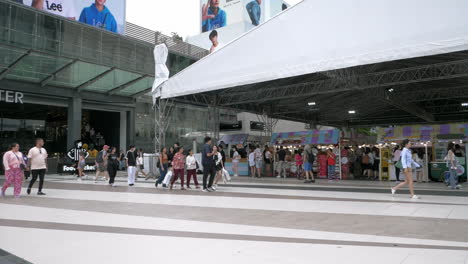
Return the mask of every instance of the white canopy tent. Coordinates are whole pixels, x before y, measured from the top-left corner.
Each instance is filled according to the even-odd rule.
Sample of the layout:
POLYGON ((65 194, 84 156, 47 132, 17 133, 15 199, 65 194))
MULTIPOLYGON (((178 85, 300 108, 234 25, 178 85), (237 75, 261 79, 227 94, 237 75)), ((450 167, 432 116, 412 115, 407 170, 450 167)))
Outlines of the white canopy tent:
POLYGON ((331 0, 305 0, 233 41, 215 53, 204 58, 171 78, 163 84, 161 96, 164 99, 233 87, 336 69, 382 62, 468 50, 468 1, 458 0, 378 0, 357 0, 353 1, 331 0))

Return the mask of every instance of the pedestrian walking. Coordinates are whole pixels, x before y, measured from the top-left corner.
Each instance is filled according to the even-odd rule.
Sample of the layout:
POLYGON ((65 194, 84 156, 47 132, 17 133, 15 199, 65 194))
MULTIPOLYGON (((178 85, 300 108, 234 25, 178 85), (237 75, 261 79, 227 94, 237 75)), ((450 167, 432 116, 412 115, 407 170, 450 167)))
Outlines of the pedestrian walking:
POLYGON ((120 161, 120 155, 121 154, 117 153, 117 148, 115 147, 114 146, 111 150, 110 154, 108 156, 108 163, 107 168, 109 176, 109 185, 115 187, 115 179, 119 165, 120 161))
POLYGON ((14 188, 14 197, 19 198, 20 196, 23 179, 24 176, 23 171, 27 168, 23 158, 23 154, 19 151, 19 147, 20 147, 18 143, 14 143, 9 146, 8 151, 4 154, 3 159, 3 163, 5 171, 5 181, 1 190, 1 196, 5 198, 5 193, 8 187, 13 184, 14 188))
POLYGON ((125 159, 125 152, 122 150, 120 150, 119 161, 119 170, 124 170, 126 169, 125 164, 126 164, 125 159))
POLYGON ((170 184, 170 189, 171 191, 176 180, 180 177, 181 183, 181 190, 186 190, 184 186, 184 181, 185 157, 183 153, 184 152, 184 148, 179 146, 178 151, 178 152, 174 155, 172 163, 173 170, 174 176, 171 181, 170 184))
POLYGON ((205 143, 203 147, 202 154, 203 176, 203 192, 210 192, 215 191, 212 187, 213 182, 215 175, 215 163, 213 157, 214 154, 211 147, 212 141, 210 137, 205 137, 204 142, 205 143))
POLYGON ((268 146, 266 144, 263 153, 263 159, 265 163, 265 174, 268 176, 272 176, 271 170, 272 168, 272 155, 268 146))
POLYGON ((447 154, 445 158, 445 160, 447 164, 447 168, 449 168, 450 177, 449 181, 449 185, 451 189, 458 189, 461 187, 458 183, 457 170, 458 164, 458 160, 455 153, 456 149, 454 143, 450 142, 448 145, 447 150, 447 154))
POLYGON ((139 173, 142 173, 145 178, 149 177, 148 176, 146 172, 144 172, 144 155, 143 150, 141 147, 138 151, 137 156, 137 165, 136 180, 138 177, 139 173))
POLYGON ((215 163, 215 168, 216 174, 213 186, 211 187, 215 190, 217 190, 219 180, 223 177, 222 176, 224 165, 222 156, 221 152, 218 151, 219 147, 215 146, 213 148, 213 159, 215 163))
POLYGON ((31 148, 28 153, 28 158, 29 162, 28 166, 31 170, 32 178, 30 182, 27 190, 27 194, 29 195, 34 184, 39 177, 39 186, 37 194, 40 195, 46 195, 42 192, 44 183, 45 174, 47 170, 47 159, 48 155, 46 149, 42 147, 44 146, 44 140, 41 138, 36 139, 36 143, 35 147, 31 148))
POLYGON ((419 199, 419 197, 414 193, 413 180, 413 168, 418 168, 419 166, 412 158, 411 149, 410 151, 411 144, 409 140, 405 139, 402 144, 403 145, 403 149, 401 155, 401 162, 403 170, 405 177, 405 181, 392 188, 391 187, 391 191, 392 195, 394 195, 398 189, 408 184, 412 200, 413 199, 419 199))
MULTIPOLYGON (((156 189, 160 183, 161 184, 162 184, 168 171, 169 164, 169 160, 166 147, 163 147, 160 152, 159 157, 158 167, 160 172, 160 176, 156 182, 155 185, 156 189)), ((165 183, 164 185, 163 183, 163 187, 166 187, 165 183)))
POLYGON ((131 145, 129 150, 126 155, 126 162, 128 177, 128 185, 130 186, 134 186, 135 183, 136 169, 137 164, 136 163, 137 156, 135 152, 135 146, 131 145))
POLYGON ((190 184, 191 178, 193 177, 194 182, 196 189, 200 189, 197 177, 197 168, 198 170, 197 162, 194 156, 193 157, 193 152, 190 148, 188 151, 188 155, 186 158, 187 179, 187 189, 191 189, 190 184))
POLYGON ((338 180, 336 176, 335 170, 336 162, 336 156, 333 152, 331 148, 330 147, 327 151, 327 158, 328 172, 328 176, 329 182, 333 181, 334 180, 338 180))
MULTIPOLYGON (((394 150, 393 152, 393 156, 392 160, 394 164, 395 165, 399 162, 401 157, 401 152, 400 147, 401 146, 397 145, 394 150)), ((396 166, 394 166, 395 168, 396 183, 400 183, 400 168, 396 166)))
POLYGON ((310 145, 306 145, 304 151, 304 163, 305 179, 304 183, 311 183, 315 182, 313 173, 312 169, 315 158, 310 145))
POLYGON ((81 181, 83 177, 84 173, 84 170, 86 166, 86 154, 83 152, 82 151, 79 155, 79 159, 77 164, 78 176, 78 181, 81 181))
POLYGON ((254 148, 250 148, 250 152, 248 156, 249 161, 250 173, 252 178, 254 178, 256 173, 256 166, 255 153, 253 149, 254 148))
POLYGON ((103 174, 104 176, 104 181, 108 181, 109 177, 107 169, 108 157, 108 152, 110 147, 108 145, 104 145, 102 150, 97 154, 95 163, 96 165, 96 172, 95 181, 97 184, 99 175, 103 174))
POLYGON ((235 176, 239 176, 239 164, 241 157, 236 147, 233 147, 232 164, 232 168, 234 175, 235 176))

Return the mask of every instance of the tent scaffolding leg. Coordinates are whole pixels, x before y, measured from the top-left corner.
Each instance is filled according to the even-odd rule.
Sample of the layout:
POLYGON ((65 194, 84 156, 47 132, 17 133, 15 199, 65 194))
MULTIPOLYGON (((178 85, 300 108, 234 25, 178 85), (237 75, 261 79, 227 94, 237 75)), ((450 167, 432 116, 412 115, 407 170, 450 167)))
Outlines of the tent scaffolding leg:
POLYGON ((175 105, 174 101, 171 99, 165 99, 157 98, 154 106, 155 116, 155 139, 154 141, 155 153, 158 153, 165 144, 165 137, 167 129, 169 125, 169 120, 175 105))
POLYGON ((272 116, 268 114, 264 109, 263 114, 257 116, 260 122, 263 122, 265 125, 262 135, 271 139, 273 132, 278 122, 278 119, 270 117, 272 116))

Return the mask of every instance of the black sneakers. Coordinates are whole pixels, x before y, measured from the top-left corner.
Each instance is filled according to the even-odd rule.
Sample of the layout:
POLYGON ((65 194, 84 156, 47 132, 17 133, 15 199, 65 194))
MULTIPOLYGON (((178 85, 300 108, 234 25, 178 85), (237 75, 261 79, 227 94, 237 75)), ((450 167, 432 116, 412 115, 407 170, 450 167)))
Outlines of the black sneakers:
POLYGON ((36 194, 38 195, 47 195, 41 191, 36 194))

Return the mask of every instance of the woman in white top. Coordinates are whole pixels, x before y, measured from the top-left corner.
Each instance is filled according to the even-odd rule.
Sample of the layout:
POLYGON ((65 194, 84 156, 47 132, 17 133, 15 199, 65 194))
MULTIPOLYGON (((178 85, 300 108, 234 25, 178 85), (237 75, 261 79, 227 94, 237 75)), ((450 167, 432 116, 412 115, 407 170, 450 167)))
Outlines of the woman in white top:
POLYGON ((450 142, 448 145, 448 151, 446 156, 445 159, 447 163, 447 167, 449 168, 450 176, 449 184, 451 189, 459 189, 461 185, 457 185, 457 171, 458 161, 454 153, 455 147, 454 143, 450 142))
POLYGON ((19 149, 19 144, 13 142, 10 146, 8 151, 4 154, 3 159, 3 163, 5 171, 5 181, 1 190, 2 197, 4 197, 7 188, 12 184, 14 185, 14 194, 15 198, 20 198, 21 187, 23 179, 23 169, 27 168, 24 162, 23 156, 19 149))
POLYGON ((412 158, 410 147, 411 147, 411 144, 408 139, 405 139, 402 144, 404 148, 401 154, 401 160, 403 171, 405 175, 405 181, 390 189, 393 196, 397 190, 407 184, 409 185, 410 194, 412 199, 419 199, 419 197, 414 193, 412 172, 413 168, 418 168, 419 166, 412 158))
POLYGON ((217 146, 213 146, 213 154, 214 152, 213 158, 215 162, 215 166, 216 174, 213 186, 211 187, 216 190, 218 181, 222 178, 222 176, 224 165, 222 161, 222 156, 220 152, 219 153, 218 148, 217 146))
POLYGON ((251 147, 250 152, 249 156, 248 154, 249 161, 249 165, 250 169, 251 177, 254 178, 256 174, 256 166, 255 153, 253 149, 251 147))
POLYGON ((186 158, 187 179, 187 189, 191 189, 190 184, 191 178, 193 177, 194 182, 197 189, 201 188, 200 187, 198 182, 196 170, 197 170, 197 162, 194 156, 193 157, 193 152, 194 151, 190 150, 187 152, 189 153, 187 157, 186 158))
POLYGON ((238 176, 239 174, 238 170, 239 162, 241 158, 241 157, 238 152, 236 147, 233 147, 233 151, 232 162, 232 167, 234 174, 234 176, 238 176))

